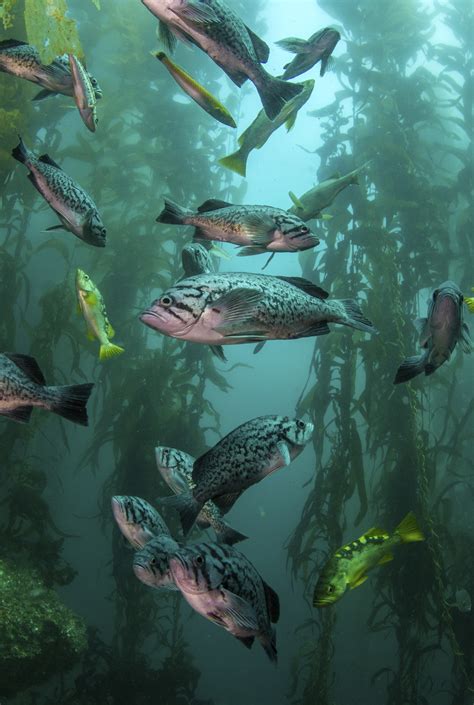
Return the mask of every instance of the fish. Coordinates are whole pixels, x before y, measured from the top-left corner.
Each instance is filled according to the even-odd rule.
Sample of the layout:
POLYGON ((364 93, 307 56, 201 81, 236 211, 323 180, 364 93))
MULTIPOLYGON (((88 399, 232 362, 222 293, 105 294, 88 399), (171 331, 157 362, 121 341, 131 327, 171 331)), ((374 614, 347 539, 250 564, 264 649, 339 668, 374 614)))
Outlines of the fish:
POLYGON ((201 615, 229 632, 249 650, 257 637, 271 662, 277 663, 276 633, 271 623, 277 623, 280 615, 279 596, 262 578, 249 560, 233 547, 209 543, 202 543, 180 548, 169 560, 170 569, 175 583, 190 606, 201 615))
MULTIPOLYGON (((195 461, 193 457, 186 453, 177 449, 159 446, 155 450, 155 456, 158 469, 164 480, 176 495, 188 493, 194 489, 194 483, 192 477, 193 466, 195 461)), ((249 538, 235 530, 223 520, 223 514, 228 512, 241 493, 236 493, 224 497, 224 508, 223 512, 212 500, 208 500, 204 505, 197 518, 197 524, 202 530, 211 526, 217 534, 217 541, 231 545, 249 538)))
POLYGON ((320 607, 331 605, 341 599, 348 589, 353 589, 364 583, 367 579, 367 572, 376 566, 385 564, 393 560, 392 550, 400 544, 423 541, 425 538, 417 523, 416 517, 413 512, 409 512, 392 534, 382 529, 375 527, 370 529, 358 539, 339 548, 324 566, 315 588, 313 598, 313 606, 320 607))
POLYGON ((17 160, 25 165, 29 170, 28 178, 57 215, 61 221, 61 225, 52 226, 46 230, 66 229, 88 244, 98 247, 104 247, 106 243, 106 231, 95 203, 82 187, 69 176, 62 169, 48 154, 44 154, 37 158, 25 145, 20 136, 20 142, 12 151, 12 156, 17 160))
POLYGON ((163 534, 162 535, 151 538, 142 549, 138 551, 134 554, 133 565, 133 570, 136 577, 143 583, 151 588, 177 591, 178 589, 170 569, 170 559, 180 547, 178 543, 169 535, 163 534))
MULTIPOLYGON (((0 41, 0 71, 2 71, 34 83, 44 88, 32 100, 40 100, 58 94, 73 96, 73 87, 68 56, 64 55, 57 56, 50 64, 44 65, 41 61, 38 50, 33 46, 25 42, 13 39, 0 41)), ((102 91, 97 81, 92 75, 88 74, 97 99, 102 98, 102 91)))
POLYGON ((40 407, 59 415, 63 418, 80 425, 88 426, 88 419, 86 405, 94 385, 93 383, 61 386, 47 386, 42 372, 34 357, 18 353, 5 352, 0 354, 0 415, 21 423, 29 422, 33 407, 40 407))
POLYGON ((182 258, 182 266, 186 277, 193 276, 199 274, 208 274, 214 272, 215 270, 209 251, 202 245, 198 243, 192 243, 185 246, 182 250, 181 256, 182 258))
POLYGON ((276 44, 287 51, 296 54, 292 61, 288 63, 284 66, 284 72, 280 78, 285 80, 292 79, 304 73, 321 61, 320 76, 323 77, 328 67, 328 63, 335 48, 341 37, 340 33, 335 28, 327 27, 315 33, 307 40, 291 37, 280 40, 276 44))
POLYGON ((157 510, 152 507, 147 501, 139 497, 133 496, 113 496, 111 502, 113 515, 118 527, 125 538, 134 549, 142 549, 152 538, 164 536, 171 537, 170 532, 165 522, 157 510))
POLYGON ((330 334, 329 323, 336 323, 373 334, 378 333, 371 321, 364 316, 357 302, 353 299, 328 300, 328 293, 308 280, 298 277, 273 276, 253 273, 225 272, 195 276, 183 279, 167 290, 139 316, 142 323, 170 337, 216 346, 246 343, 261 343, 268 340, 293 339, 330 334))
MULTIPOLYGON (((464 303, 465 303, 470 313, 474 313, 474 298, 470 297, 465 297, 464 299, 464 303)), ((472 288, 471 291, 474 292, 474 288, 472 288)))
POLYGON ((291 418, 286 416, 270 415, 255 418, 242 424, 228 434, 212 448, 194 462, 192 474, 193 488, 168 500, 168 504, 179 510, 184 536, 188 533, 207 501, 211 499, 221 508, 227 496, 242 492, 246 489, 282 467, 289 465, 303 450, 314 430, 313 423, 291 418))
POLYGON ((207 54, 227 75, 240 88, 248 78, 256 87, 267 115, 271 120, 276 117, 286 102, 301 92, 302 86, 283 81, 272 76, 264 70, 262 64, 267 62, 269 55, 269 46, 245 25, 238 15, 222 0, 142 0, 143 5, 160 21, 160 37, 169 50, 173 50, 177 39, 197 46, 207 54))
POLYGON ((197 213, 182 207, 166 198, 164 209, 156 219, 159 223, 194 226, 194 240, 214 240, 232 243, 240 247, 239 257, 271 252, 292 252, 301 251, 318 246, 319 240, 301 219, 281 209, 270 206, 258 205, 236 205, 216 199, 210 199, 197 208, 197 213))
POLYGON ((230 112, 208 91, 189 74, 176 64, 163 52, 152 53, 167 69, 176 82, 190 98, 196 102, 199 106, 216 120, 221 123, 232 128, 236 128, 237 126, 230 112))
POLYGON ((294 205, 287 211, 298 216, 305 222, 320 217, 321 211, 330 206, 338 194, 350 185, 359 185, 358 176, 359 172, 366 168, 370 162, 367 162, 360 167, 342 176, 336 174, 313 187, 298 198, 291 191, 289 195, 294 205))
POLYGON ((110 342, 110 338, 114 337, 115 332, 108 319, 103 298, 99 290, 85 272, 78 268, 76 271, 76 291, 79 309, 82 313, 87 325, 87 331, 89 339, 97 338, 100 343, 99 358, 102 361, 121 354, 124 352, 124 348, 110 342))
POLYGON ((246 176, 248 157, 253 150, 262 148, 273 133, 285 124, 288 132, 294 125, 299 111, 310 97, 314 87, 315 81, 309 80, 302 83, 303 88, 300 94, 285 103, 282 109, 273 121, 268 118, 264 110, 260 111, 254 120, 238 139, 239 149, 233 153, 218 160, 221 165, 244 177, 246 176))
POLYGON ((409 381, 420 374, 431 375, 448 360, 458 343, 464 353, 471 353, 472 347, 468 326, 463 320, 463 305, 464 297, 458 286, 454 282, 447 280, 435 289, 428 301, 428 308, 427 317, 415 319, 414 324, 419 334, 419 343, 423 351, 420 355, 406 358, 398 369, 393 384, 398 384, 409 381))
POLYGON ((84 124, 91 132, 95 132, 98 122, 95 92, 88 73, 78 58, 72 54, 68 54, 73 86, 73 96, 84 124))

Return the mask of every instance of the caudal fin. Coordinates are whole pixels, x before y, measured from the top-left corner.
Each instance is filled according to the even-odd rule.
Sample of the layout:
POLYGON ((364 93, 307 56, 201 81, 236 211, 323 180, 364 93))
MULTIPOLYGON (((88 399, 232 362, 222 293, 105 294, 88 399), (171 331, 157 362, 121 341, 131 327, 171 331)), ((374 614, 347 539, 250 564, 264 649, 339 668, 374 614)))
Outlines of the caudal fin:
POLYGON ((394 384, 398 384, 406 382, 414 378, 425 371, 426 357, 425 353, 420 355, 409 357, 405 359, 398 369, 394 380, 394 384))
POLYGON ((88 426, 88 419, 86 405, 94 385, 93 383, 48 388, 54 393, 54 399, 50 407, 50 410, 64 418, 80 425, 88 426))
POLYGON ((261 81, 257 87, 262 103, 264 109, 266 114, 270 120, 274 120, 281 111, 285 104, 287 102, 299 94, 303 89, 303 85, 291 83, 274 77, 266 73, 264 73, 265 79, 261 81))
POLYGON ((99 358, 101 361, 106 360, 119 355, 124 352, 124 348, 109 342, 100 346, 99 358))
POLYGON ((244 158, 240 150, 232 154, 222 158, 218 160, 219 164, 232 171, 244 177, 246 176, 247 157, 244 158))
POLYGON ((159 503, 177 510, 180 516, 181 523, 184 537, 187 535, 194 524, 201 510, 203 505, 198 502, 191 493, 183 493, 179 495, 158 499, 159 503))
POLYGON ((262 645, 270 660, 271 661, 276 664, 277 662, 276 634, 275 629, 272 629, 270 634, 266 634, 259 637, 262 645))
POLYGON ((395 531, 401 539, 402 543, 407 543, 411 542, 424 541, 425 537, 418 525, 418 523, 415 515, 411 510, 405 517, 398 526, 395 531))
POLYGON ((183 224, 184 220, 191 212, 168 199, 164 199, 165 206, 163 210, 156 219, 156 222, 171 224, 183 224))
POLYGON ((233 545, 249 538, 247 536, 235 530, 228 524, 224 524, 223 530, 216 532, 218 542, 223 543, 229 545, 233 545))
POLYGON ((13 157, 17 160, 22 163, 26 163, 29 158, 29 153, 20 135, 19 138, 19 144, 13 149, 11 153, 13 157))
POLYGON ((353 299, 344 299, 339 302, 343 304, 348 319, 345 324, 356 329, 364 331, 373 334, 377 334, 378 332, 371 321, 364 315, 358 303, 353 299))

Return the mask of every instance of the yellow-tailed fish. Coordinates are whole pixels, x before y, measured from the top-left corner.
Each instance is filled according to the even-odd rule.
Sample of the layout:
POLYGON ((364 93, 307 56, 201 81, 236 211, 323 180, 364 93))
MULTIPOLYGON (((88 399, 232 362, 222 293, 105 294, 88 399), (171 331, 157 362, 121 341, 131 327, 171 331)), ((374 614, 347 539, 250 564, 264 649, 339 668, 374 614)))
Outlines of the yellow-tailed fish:
POLYGON ((87 325, 87 330, 88 338, 92 340, 96 337, 100 343, 100 349, 99 356, 100 360, 104 360, 119 355, 124 352, 124 348, 111 343, 110 339, 116 334, 108 319, 102 295, 90 278, 83 270, 77 268, 76 275, 76 289, 79 308, 83 315, 87 325))
POLYGON ((235 129, 237 126, 231 114, 215 97, 180 67, 176 64, 163 52, 152 53, 167 69, 176 82, 184 91, 187 95, 216 120, 235 129))
MULTIPOLYGON (((474 298, 470 297, 471 298, 466 297, 465 296, 464 301, 467 306, 470 313, 474 313, 474 298)), ((474 292, 474 288, 472 288, 471 291, 474 292)))
POLYGON ((424 536, 419 527, 414 512, 409 512, 392 534, 378 528, 372 528, 358 539, 339 548, 325 565, 314 591, 313 606, 321 607, 333 604, 343 596, 347 589, 352 589, 364 583, 367 578, 367 572, 376 566, 389 562, 393 559, 392 549, 400 544, 425 540, 424 536))

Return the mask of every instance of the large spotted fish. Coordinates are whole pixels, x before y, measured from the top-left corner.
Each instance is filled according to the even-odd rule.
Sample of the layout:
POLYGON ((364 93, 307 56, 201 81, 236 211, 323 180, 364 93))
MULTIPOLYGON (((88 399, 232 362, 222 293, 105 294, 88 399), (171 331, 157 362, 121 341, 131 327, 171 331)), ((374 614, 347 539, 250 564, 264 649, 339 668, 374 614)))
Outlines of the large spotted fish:
POLYGON ((170 569, 176 585, 192 608, 215 624, 227 630, 249 649, 257 637, 271 661, 277 662, 276 634, 271 624, 278 622, 280 609, 278 596, 272 588, 266 584, 250 561, 241 553, 232 547, 219 544, 202 543, 181 548, 172 555, 169 560, 170 569))

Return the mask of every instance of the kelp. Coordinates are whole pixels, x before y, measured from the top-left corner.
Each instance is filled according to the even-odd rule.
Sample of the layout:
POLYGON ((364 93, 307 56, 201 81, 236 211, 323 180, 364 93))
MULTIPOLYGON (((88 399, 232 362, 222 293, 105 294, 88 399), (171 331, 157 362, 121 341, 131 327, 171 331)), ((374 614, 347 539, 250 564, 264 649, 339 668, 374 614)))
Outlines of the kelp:
POLYGON ((37 48, 43 63, 48 64, 57 56, 66 53, 72 53, 81 58, 84 54, 80 42, 76 21, 67 15, 69 11, 67 0, 24 0, 24 20, 28 42, 37 48))

